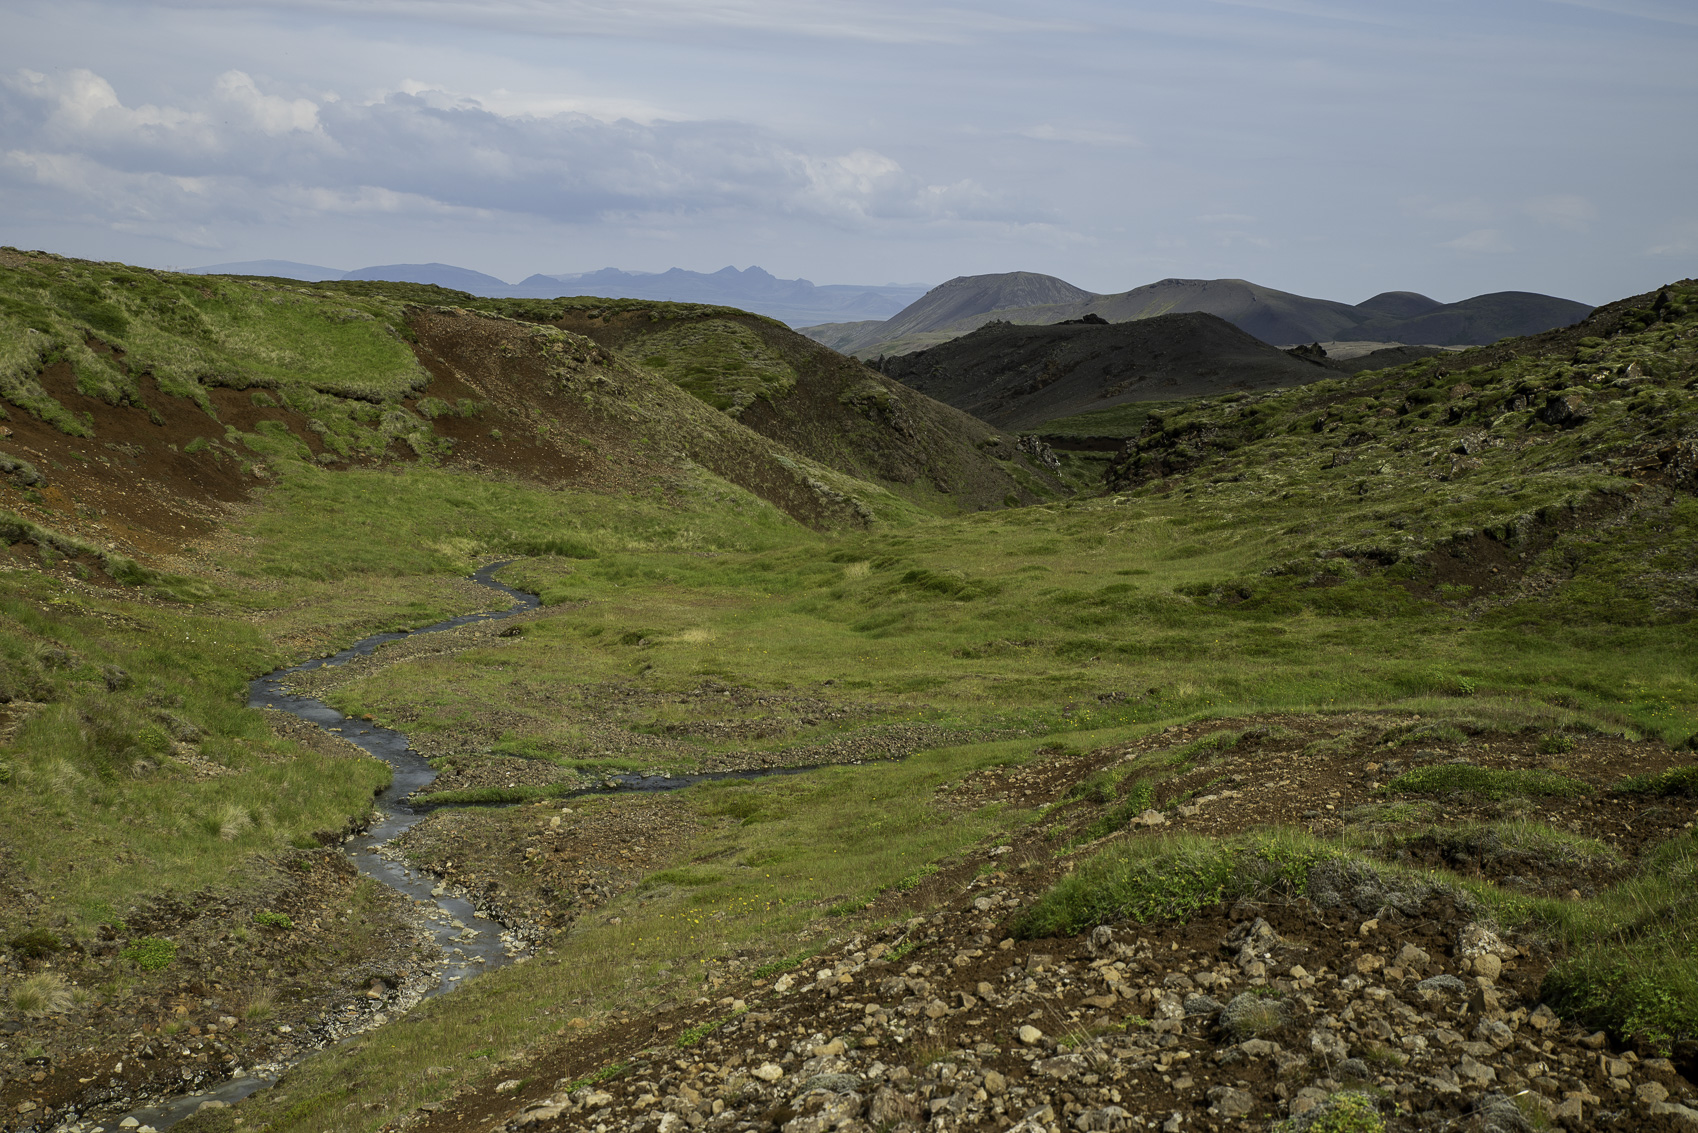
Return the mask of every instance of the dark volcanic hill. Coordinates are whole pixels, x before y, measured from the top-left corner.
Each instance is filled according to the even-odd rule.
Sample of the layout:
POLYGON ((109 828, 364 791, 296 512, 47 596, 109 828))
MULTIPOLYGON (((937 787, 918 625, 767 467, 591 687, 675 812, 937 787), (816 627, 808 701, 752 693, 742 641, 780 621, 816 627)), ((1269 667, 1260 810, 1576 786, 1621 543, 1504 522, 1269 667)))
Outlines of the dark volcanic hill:
POLYGON ((865 358, 906 353, 935 346, 993 321, 1027 324, 1051 324, 1091 314, 1118 323, 1176 313, 1203 312, 1217 315, 1264 342, 1277 345, 1324 341, 1367 341, 1440 346, 1480 345, 1573 324, 1592 309, 1581 303, 1523 291, 1494 293, 1445 304, 1414 292, 1384 292, 1356 305, 1281 291, 1241 279, 1200 280, 1171 278, 1116 294, 1093 295, 1053 277, 1024 273, 956 278, 938 287, 888 320, 833 323, 804 328, 802 332, 831 348, 865 358))
MULTIPOLYGON (((1528 336, 1577 323, 1591 312, 1592 308, 1573 301, 1535 293, 1501 292, 1481 295, 1452 304, 1434 305, 1423 312, 1401 315, 1394 309, 1381 308, 1383 315, 1360 323, 1351 332, 1350 338, 1439 345, 1485 345, 1507 337, 1528 336)), ((1381 295, 1357 308, 1364 311, 1388 296, 1381 295)))
POLYGON ((1006 273, 954 278, 932 289, 886 322, 882 331, 889 337, 899 337, 912 332, 933 330, 955 324, 963 320, 999 310, 1088 302, 1094 295, 1055 277, 1031 272, 1006 273))
POLYGON ((1030 503, 1065 491, 1041 463, 1033 464, 985 422, 889 378, 864 363, 838 354, 770 319, 729 308, 643 301, 568 300, 508 303, 503 311, 588 337, 642 369, 667 380, 763 436, 839 472, 871 482, 925 507, 943 495, 964 511, 994 508, 1012 499, 1030 503))
POLYGON ((1156 316, 1123 323, 1075 322, 1038 326, 993 322, 959 338, 917 353, 886 358, 882 372, 914 389, 1004 428, 1029 428, 1051 419, 1135 401, 1169 400, 1244 390, 1300 385, 1332 376, 1327 368, 1295 358, 1259 340, 1216 315, 1194 312, 1156 316))

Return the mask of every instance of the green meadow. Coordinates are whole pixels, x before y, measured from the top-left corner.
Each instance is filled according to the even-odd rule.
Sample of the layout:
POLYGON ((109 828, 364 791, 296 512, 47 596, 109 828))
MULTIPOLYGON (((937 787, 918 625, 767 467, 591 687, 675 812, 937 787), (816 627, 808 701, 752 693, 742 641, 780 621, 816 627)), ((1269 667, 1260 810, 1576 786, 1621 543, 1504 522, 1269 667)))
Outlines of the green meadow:
MULTIPOLYGON (((0 830, 11 871, 51 897, 49 915, 0 909, 7 939, 54 915, 59 932, 85 937, 142 896, 260 883, 276 858, 363 813, 389 774, 373 760, 323 756, 278 736, 244 702, 250 677, 368 635, 502 604, 463 582, 480 565, 511 559, 499 577, 544 602, 513 634, 365 669, 322 694, 333 706, 429 737, 465 767, 522 757, 569 780, 581 768, 686 769, 868 742, 862 762, 769 779, 702 784, 682 794, 699 827, 675 860, 547 944, 532 960, 485 976, 354 1043, 305 1062, 256 1104, 273 1130, 370 1127, 533 1052, 574 1019, 591 1028, 655 1004, 689 1002, 737 973, 772 975, 865 925, 881 893, 917 894, 937 869, 1048 818, 1047 808, 949 803, 962 780, 1126 743, 1175 724, 1266 713, 1414 712, 1477 732, 1606 735, 1698 747, 1697 502, 1677 472, 1642 475, 1695 428, 1693 287, 1659 310, 1539 356, 1442 359, 1287 391, 1160 406, 1116 418, 1139 448, 1112 468, 1108 488, 1047 505, 939 515, 905 503, 863 529, 811 530, 748 490, 691 465, 649 496, 542 486, 423 461, 327 470, 258 435, 274 473, 194 573, 138 572, 127 587, 69 589, 16 558, 0 576, 0 681, 15 730, 0 751, 0 830), (1585 424, 1553 424, 1539 416, 1551 397, 1585 402, 1585 424), (935 739, 891 754, 878 737, 924 726, 935 739), (429 1061, 453 1066, 437 1079, 401 1072, 429 1061), (351 1090, 374 1109, 345 1113, 351 1090)), ((330 398, 350 453, 366 444, 361 396, 393 399, 423 382, 401 332, 403 291, 196 283, 98 264, 50 303, 23 267, 0 316, 39 346, 0 357, 0 390, 19 409, 58 419, 29 375, 57 359, 116 400, 133 395, 80 337, 91 327, 185 393, 222 364, 293 403, 330 398)), ((1698 1017, 1689 834, 1653 851, 1633 877, 1584 902, 1541 902, 1481 890, 1504 923, 1535 927, 1571 949, 1552 993, 1619 1033, 1672 1042, 1698 1017)), ((1094 854, 1030 916, 1029 932, 1079 931, 1108 917, 1179 917, 1226 892, 1298 885, 1314 861, 1373 849, 1370 838, 1317 846, 1291 833, 1243 839, 1120 842, 1094 854)), ((641 363, 724 409, 784 393, 791 375, 735 337, 683 328, 641 363)), ((1575 786, 1554 772, 1507 779, 1425 768, 1400 791, 1559 798, 1575 786)), ((1080 834, 1079 846, 1118 832, 1156 781, 1105 775, 1077 791, 1117 816, 1080 834)), ((1604 862, 1603 847, 1525 825, 1502 836, 1604 862)), ((1689 802, 1689 774, 1622 787, 1689 802)), ((1173 767, 1216 757, 1202 748, 1173 753, 1173 767)), ((605 797, 585 810, 644 805, 605 797)), ((1407 802, 1395 822, 1431 817, 1407 802)))

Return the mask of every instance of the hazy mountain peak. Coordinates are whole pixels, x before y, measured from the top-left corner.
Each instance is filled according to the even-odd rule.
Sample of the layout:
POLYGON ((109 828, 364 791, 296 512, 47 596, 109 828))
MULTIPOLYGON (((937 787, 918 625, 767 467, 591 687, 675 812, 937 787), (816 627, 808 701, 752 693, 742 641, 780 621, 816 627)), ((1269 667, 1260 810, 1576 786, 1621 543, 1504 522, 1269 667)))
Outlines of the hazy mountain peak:
POLYGON ((1386 291, 1356 305, 1358 309, 1371 315, 1395 318, 1410 318, 1429 313, 1442 307, 1441 303, 1419 293, 1408 291, 1386 291))
POLYGON ((366 267, 344 274, 343 279, 400 282, 432 285, 479 294, 504 294, 511 285, 495 277, 474 270, 447 264, 433 262, 421 264, 395 264, 366 267))

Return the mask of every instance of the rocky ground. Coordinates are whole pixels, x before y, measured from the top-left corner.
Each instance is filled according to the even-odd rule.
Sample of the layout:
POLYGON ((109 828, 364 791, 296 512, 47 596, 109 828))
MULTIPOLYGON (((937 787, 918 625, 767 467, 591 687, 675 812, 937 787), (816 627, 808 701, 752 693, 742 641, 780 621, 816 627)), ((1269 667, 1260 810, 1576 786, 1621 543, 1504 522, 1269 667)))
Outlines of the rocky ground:
POLYGON ((542 939, 567 928, 575 918, 636 885, 644 875, 673 860, 697 827, 694 811, 674 796, 654 795, 627 799, 592 797, 565 805, 536 804, 496 809, 465 809, 438 813, 391 842, 388 850, 414 868, 439 877, 477 899, 493 918, 542 939))
POLYGON ((1604 1038, 1566 1025, 1533 997, 1548 958, 1538 948, 1502 940, 1441 889, 1388 885, 1370 873, 1342 870, 1310 898, 1281 904, 1242 902, 1176 928, 1101 928, 1075 939, 1018 942, 1003 933, 1031 893, 999 875, 977 882, 949 909, 857 938, 770 983, 754 981, 715 1008, 623 1024, 629 1056, 610 1069, 575 1064, 568 1050, 547 1066, 555 1085, 514 1089, 511 1080, 404 1124, 421 1129, 730 1130, 1016 1129, 1025 1132, 1263 1128, 1281 1118, 1305 1129, 1328 1113, 1375 1112, 1392 1127, 1499 1129, 1698 1129, 1698 1096, 1669 1060, 1610 1050, 1604 1038))
POLYGON ((431 944, 406 901, 386 888, 360 879, 344 855, 329 850, 296 854, 279 863, 266 891, 237 894, 208 891, 131 910, 122 921, 102 927, 99 941, 81 945, 67 934, 63 947, 28 951, 14 947, 0 963, 0 980, 12 991, 31 978, 45 978, 59 990, 38 1010, 24 1012, 9 1000, 0 1011, 0 1130, 50 1129, 80 1114, 121 1114, 155 1098, 186 1093, 247 1073, 265 1073, 410 1006, 433 980, 427 967, 431 944), (150 971, 143 965, 148 940, 172 945, 168 964, 150 971))
MULTIPOLYGON (((650 1011, 571 1020, 555 1048, 508 1058, 484 1081, 389 1123, 392 1129, 851 1131, 987 1128, 1036 1133, 1129 1129, 1341 1128, 1360 1109, 1395 1129, 1698 1129, 1691 1061, 1671 1062, 1563 1021, 1537 1000, 1543 974, 1561 956, 1551 941, 1505 932, 1462 890, 1406 868, 1439 865, 1515 889, 1577 899, 1632 873, 1640 853, 1693 824, 1692 802, 1609 793, 1622 777, 1682 764, 1690 755, 1616 737, 1511 731, 1407 715, 1368 713, 1206 721, 1093 752, 1054 745, 1033 761, 981 771, 939 789, 933 805, 946 816, 1001 801, 1039 812, 1018 838, 946 862, 916 887, 890 889, 865 912, 864 928, 782 975, 753 952, 724 958, 700 996, 650 1011), (1075 937, 1022 940, 1017 918, 1102 845, 1177 832, 1230 836, 1277 823, 1337 839, 1359 856, 1317 867, 1304 897, 1271 895, 1213 907, 1182 923, 1116 924, 1075 937), (1403 769, 1450 765, 1560 773, 1592 788, 1576 795, 1497 798, 1387 792, 1403 769), (1146 780, 1149 805, 1104 839, 1094 832, 1146 780), (1518 841, 1513 831, 1537 826, 1564 838, 1518 841)), ((241 950, 211 933, 157 989, 55 1015, 6 1019, 0 1091, 11 1128, 53 1129, 53 1115, 294 1054, 404 1008, 410 986, 378 974, 429 968, 411 934, 388 955, 354 956, 342 934, 353 879, 338 854, 302 854, 312 869, 282 872, 300 892, 272 898, 297 926, 241 950), (273 998, 251 1011, 260 987, 292 989, 273 998)), ((437 812, 396 843, 393 852, 477 902, 514 931, 568 953, 571 925, 685 856, 702 818, 679 796, 643 795, 437 812)), ((208 911, 161 911, 183 941, 183 924, 227 925, 232 914, 209 898, 208 911)), ((55 966, 89 965, 99 958, 56 957, 55 966)))
MULTIPOLYGON (((1698 1097, 1679 1064, 1565 1022, 1537 999, 1543 974, 1558 957, 1549 941, 1498 931, 1480 905, 1452 885, 1348 861, 1316 867, 1306 896, 1237 901, 1178 924, 1114 924, 1077 937, 1018 940, 1016 918, 1093 846, 1076 840, 1106 808, 1078 789, 1103 770, 1188 750, 1207 753, 1160 784, 1134 838, 1176 828, 1230 834, 1275 820, 1354 838, 1387 859, 1418 863, 1438 830, 1522 814, 1535 800, 1387 796, 1381 788, 1399 766, 1458 760, 1500 769, 1553 766, 1601 785, 1683 760, 1661 745, 1587 736, 1564 753, 1539 734, 1428 729, 1418 717, 1273 717, 1176 728, 1117 750, 1052 752, 1048 759, 973 776, 939 796, 941 807, 968 810, 996 797, 1046 808, 1025 837, 949 864, 914 893, 887 893, 870 913, 893 923, 842 942, 774 980, 732 959, 712 983, 713 995, 644 1016, 615 1015, 527 1065, 508 1065, 480 1087, 390 1123, 394 1129, 757 1131, 1017 1129, 1025 1133, 1134 1129, 1349 1128, 1358 1115, 1397 1129, 1698 1129, 1698 1097), (1386 823, 1387 806, 1413 804, 1413 821, 1386 823), (1225 732, 1241 737, 1223 748, 1196 744, 1225 732)), ((1505 882, 1532 873, 1534 889, 1601 883, 1630 871, 1639 850, 1691 825, 1693 808, 1597 793, 1538 803, 1541 818, 1580 837, 1599 834, 1620 854, 1594 871, 1512 846, 1475 855, 1476 872, 1505 882)))

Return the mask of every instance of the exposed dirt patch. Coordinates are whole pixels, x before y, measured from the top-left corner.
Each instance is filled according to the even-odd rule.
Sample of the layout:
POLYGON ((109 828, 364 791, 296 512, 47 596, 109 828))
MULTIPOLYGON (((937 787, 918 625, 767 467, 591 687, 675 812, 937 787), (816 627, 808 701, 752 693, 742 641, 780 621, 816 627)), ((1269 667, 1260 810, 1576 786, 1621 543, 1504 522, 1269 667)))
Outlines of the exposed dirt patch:
POLYGON ((505 924, 537 927, 552 933, 563 932, 577 919, 637 884, 645 874, 674 858, 698 827, 692 809, 675 797, 651 796, 617 799, 587 798, 498 809, 469 809, 435 813, 392 843, 393 852, 415 867, 475 894, 481 905, 505 924))
POLYGON ((117 1114, 161 1095, 177 1095, 227 1079, 238 1070, 286 1064, 328 1041, 379 1022, 397 1005, 436 979, 422 960, 430 944, 404 899, 385 887, 362 881, 340 852, 297 853, 279 861, 268 885, 244 893, 207 891, 180 898, 166 896, 125 912, 124 919, 102 927, 98 939, 31 958, 14 949, 0 964, 0 984, 7 998, 0 1010, 0 1111, 2 1128, 52 1128, 58 1114, 117 1114), (9 1001, 24 979, 52 972, 64 977, 75 999, 64 1011, 26 1016, 9 1001), (126 952, 145 947, 149 939, 170 942, 169 962, 159 970, 145 971, 126 952), (256 915, 287 918, 288 927, 254 921, 256 915))

